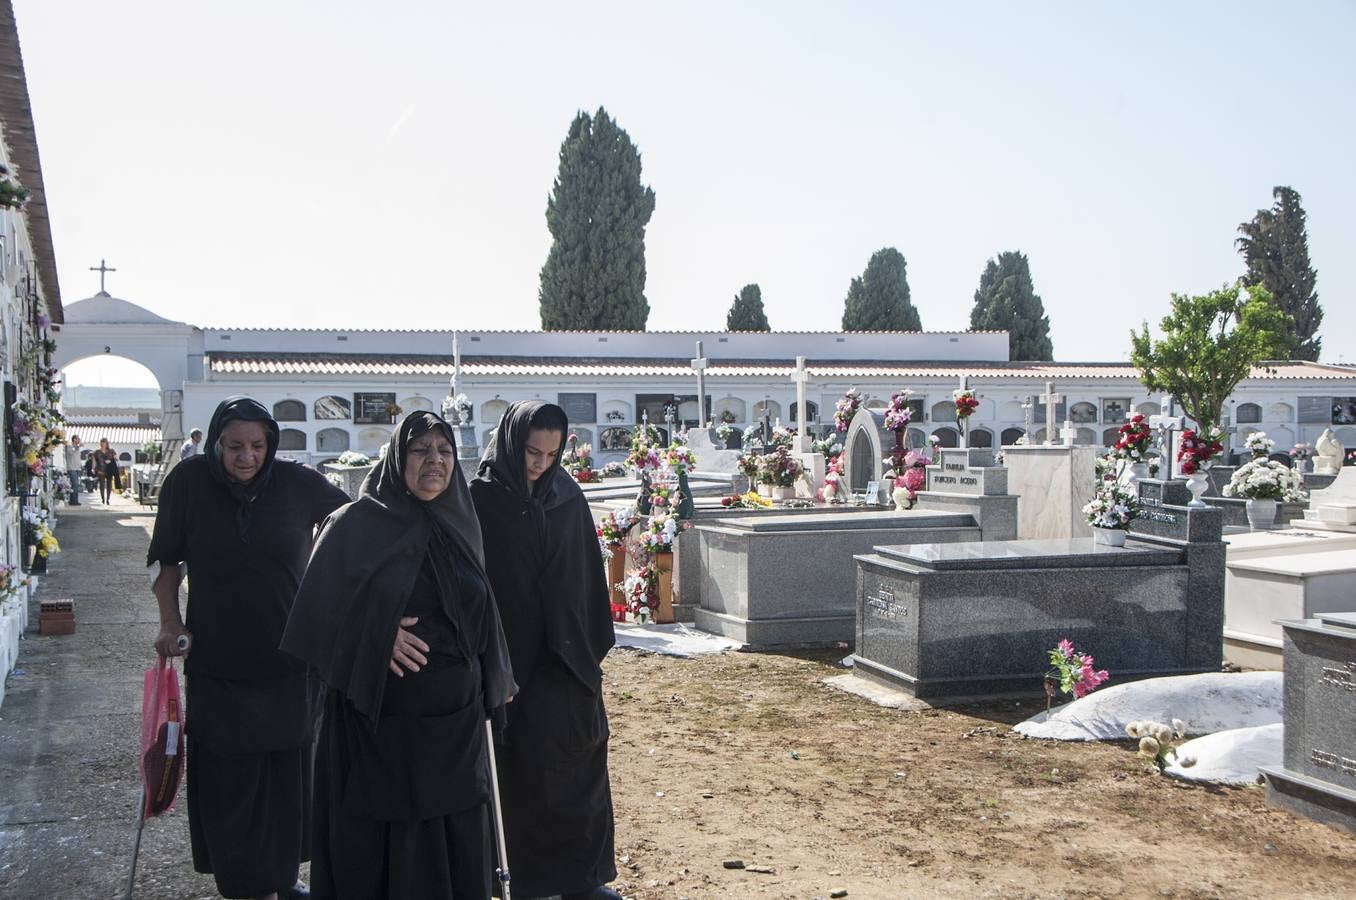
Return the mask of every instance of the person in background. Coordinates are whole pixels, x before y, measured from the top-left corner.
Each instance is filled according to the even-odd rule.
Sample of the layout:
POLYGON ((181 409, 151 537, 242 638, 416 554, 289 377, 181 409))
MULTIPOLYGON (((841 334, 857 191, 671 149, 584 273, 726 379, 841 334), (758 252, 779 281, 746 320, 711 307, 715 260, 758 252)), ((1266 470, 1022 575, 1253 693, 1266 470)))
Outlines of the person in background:
POLYGON ((609 593, 593 519, 584 493, 559 463, 569 428, 564 410, 553 404, 527 400, 510 405, 479 465, 479 477, 469 485, 483 537, 487 569, 520 691, 508 708, 498 760, 513 893, 526 897, 560 896, 565 900, 620 900, 620 895, 605 885, 616 878, 613 811, 608 772, 608 724, 602 696, 602 661, 614 642, 609 593))
POLYGON ((120 468, 117 453, 112 449, 107 438, 101 438, 98 447, 92 455, 94 459, 93 468, 102 502, 106 505, 110 502, 110 496, 115 486, 121 492, 121 479, 120 468))
POLYGON ((200 428, 193 428, 189 435, 189 439, 183 446, 180 451, 180 461, 186 460, 195 456, 201 452, 202 432, 200 428))
POLYGON ((69 506, 80 505, 78 498, 81 485, 82 463, 80 458, 81 440, 78 434, 72 434, 65 448, 65 465, 70 483, 70 493, 69 506))
POLYGON ((303 662, 277 649, 311 551, 315 527, 349 498, 317 472, 276 458, 280 428, 261 404, 246 397, 230 397, 218 406, 209 426, 204 452, 171 468, 160 489, 156 518, 147 558, 161 621, 154 649, 163 657, 186 655, 186 660, 187 814, 194 869, 214 876, 219 893, 228 898, 309 896, 309 890, 298 880, 300 863, 309 859, 311 843, 312 769, 321 690, 303 662), (186 571, 191 574, 187 624, 181 614, 179 590, 186 571))

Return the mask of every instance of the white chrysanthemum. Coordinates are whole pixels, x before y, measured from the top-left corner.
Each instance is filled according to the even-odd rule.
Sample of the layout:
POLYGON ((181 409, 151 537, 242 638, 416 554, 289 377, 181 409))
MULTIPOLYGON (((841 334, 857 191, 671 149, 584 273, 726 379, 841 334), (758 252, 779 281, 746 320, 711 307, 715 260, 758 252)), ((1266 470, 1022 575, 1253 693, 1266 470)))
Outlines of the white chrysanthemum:
POLYGON ((1140 730, 1142 723, 1137 720, 1127 723, 1126 728, 1127 735, 1133 738, 1141 737, 1140 730))
POLYGON ((1180 738, 1185 736, 1186 732, 1186 725, 1183 720, 1174 718, 1171 723, 1175 735, 1180 738))
POLYGON ((1160 749, 1159 743, 1152 737, 1142 737, 1139 743, 1139 753, 1152 757, 1157 757, 1160 749))
POLYGON ((1156 723, 1151 733, 1152 737, 1156 739, 1160 744, 1165 745, 1171 742, 1173 734, 1170 727, 1161 723, 1156 723))

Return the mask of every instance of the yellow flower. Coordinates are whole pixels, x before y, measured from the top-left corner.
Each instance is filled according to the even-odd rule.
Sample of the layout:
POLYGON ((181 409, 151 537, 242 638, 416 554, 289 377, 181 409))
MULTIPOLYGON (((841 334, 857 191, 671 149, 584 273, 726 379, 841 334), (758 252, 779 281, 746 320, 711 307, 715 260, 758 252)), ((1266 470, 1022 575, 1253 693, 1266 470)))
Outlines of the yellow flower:
POLYGON ((41 555, 45 557, 60 553, 60 547, 55 537, 49 532, 41 536, 37 552, 41 555))

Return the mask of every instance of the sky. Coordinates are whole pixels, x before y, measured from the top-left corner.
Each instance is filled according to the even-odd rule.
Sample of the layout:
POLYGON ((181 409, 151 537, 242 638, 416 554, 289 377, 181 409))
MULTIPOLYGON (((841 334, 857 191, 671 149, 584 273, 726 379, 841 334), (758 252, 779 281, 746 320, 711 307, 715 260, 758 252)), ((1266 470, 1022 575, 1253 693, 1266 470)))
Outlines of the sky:
POLYGON ((1356 363, 1355 153, 1356 2, 1043 3, 486 3, 268 0, 213 4, 134 0, 14 0, 38 135, 64 303, 97 292, 99 260, 109 260, 108 291, 171 319, 218 327, 537 329, 539 272, 551 243, 544 216, 563 138, 575 113, 605 107, 636 143, 657 204, 646 233, 650 329, 721 330, 735 293, 757 282, 774 330, 838 330, 848 285, 880 247, 900 249, 925 331, 965 330, 984 263, 1004 250, 1024 251, 1049 318, 1057 361, 1118 361, 1128 357, 1130 329, 1165 316, 1172 292, 1202 294, 1242 275, 1236 231, 1287 184, 1302 194, 1321 305, 1324 361, 1356 363))

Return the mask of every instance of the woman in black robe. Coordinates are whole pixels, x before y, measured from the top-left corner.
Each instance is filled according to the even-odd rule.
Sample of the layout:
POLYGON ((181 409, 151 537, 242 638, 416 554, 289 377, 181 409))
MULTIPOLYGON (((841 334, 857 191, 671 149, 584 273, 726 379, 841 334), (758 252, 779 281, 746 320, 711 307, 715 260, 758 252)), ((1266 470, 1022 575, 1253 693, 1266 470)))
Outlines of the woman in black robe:
POLYGON ((593 519, 581 489, 559 464, 569 426, 562 408, 535 400, 510 405, 499 425, 494 445, 486 450, 471 490, 484 537, 487 567, 521 692, 509 708, 498 759, 513 892, 528 897, 562 894, 564 898, 620 898, 605 884, 615 879, 613 815, 607 767, 608 726, 602 696, 602 660, 614 642, 609 595, 593 519))
POLYGON ((184 655, 177 645, 181 636, 192 639, 184 667, 187 678, 187 809, 195 870, 213 874, 224 897, 296 896, 305 889, 298 881, 299 864, 309 858, 312 764, 317 694, 303 664, 277 649, 310 553, 315 526, 348 498, 313 469, 275 459, 280 429, 262 405, 251 399, 236 396, 222 402, 213 415, 203 454, 176 464, 162 483, 148 559, 162 627, 154 645, 162 656, 184 655), (186 627, 177 597, 186 569, 191 573, 186 627))
POLYGON ((416 412, 405 418, 379 466, 366 479, 359 499, 330 517, 322 529, 288 623, 281 647, 315 668, 328 688, 316 762, 315 838, 311 871, 313 896, 330 898, 448 898, 485 900, 492 890, 488 764, 484 720, 505 706, 515 689, 501 627, 485 573, 481 536, 449 425, 431 412, 416 412))

